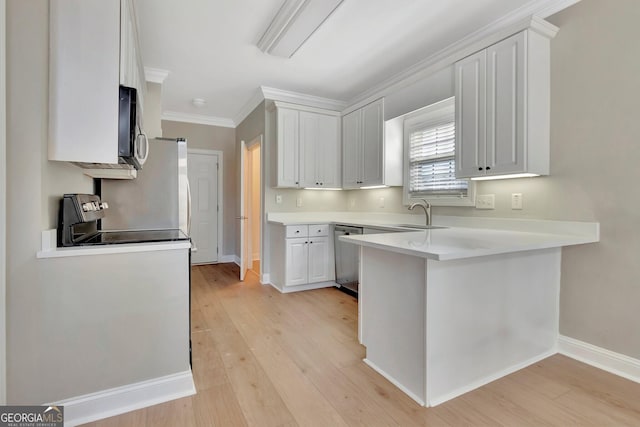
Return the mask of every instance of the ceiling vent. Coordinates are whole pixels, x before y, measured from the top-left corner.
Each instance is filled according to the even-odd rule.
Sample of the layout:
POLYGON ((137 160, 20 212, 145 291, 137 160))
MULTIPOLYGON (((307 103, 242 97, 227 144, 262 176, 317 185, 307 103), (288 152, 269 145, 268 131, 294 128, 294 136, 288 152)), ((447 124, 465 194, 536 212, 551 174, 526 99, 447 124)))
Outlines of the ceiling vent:
POLYGON ((257 44, 263 52, 276 56, 290 58, 323 23, 344 0, 285 0, 278 12, 257 44))

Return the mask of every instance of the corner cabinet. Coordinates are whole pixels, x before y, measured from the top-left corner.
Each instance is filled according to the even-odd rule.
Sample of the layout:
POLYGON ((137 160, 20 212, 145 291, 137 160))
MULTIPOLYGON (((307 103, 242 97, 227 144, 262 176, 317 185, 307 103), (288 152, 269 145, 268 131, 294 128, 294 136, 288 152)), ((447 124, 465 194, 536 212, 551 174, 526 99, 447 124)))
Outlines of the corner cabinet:
POLYGON ((345 190, 373 186, 385 186, 402 185, 401 170, 399 174, 392 166, 401 161, 402 152, 401 146, 397 146, 385 140, 384 106, 384 99, 379 99, 342 117, 343 136, 343 179, 342 186, 345 190))
POLYGON ((526 174, 549 175, 550 81, 550 39, 556 35, 557 28, 543 21, 532 21, 535 25, 455 63, 456 143, 456 178, 487 177, 501 175, 526 174))
POLYGON ((310 224, 285 226, 270 224, 271 283, 282 292, 287 292, 335 286, 335 275, 333 242, 330 231, 331 227, 327 224, 310 224))
POLYGON ((49 139, 49 159, 63 161, 118 164, 118 120, 119 104, 118 89, 120 84, 136 88, 138 92, 138 118, 142 120, 143 100, 146 86, 142 64, 139 53, 135 12, 132 0, 51 0, 50 5, 50 65, 49 88, 50 94, 49 139))
POLYGON ((276 186, 280 188, 339 188, 341 183, 340 168, 341 163, 340 140, 340 122, 339 113, 328 110, 324 110, 275 102, 276 118, 277 165, 276 186))

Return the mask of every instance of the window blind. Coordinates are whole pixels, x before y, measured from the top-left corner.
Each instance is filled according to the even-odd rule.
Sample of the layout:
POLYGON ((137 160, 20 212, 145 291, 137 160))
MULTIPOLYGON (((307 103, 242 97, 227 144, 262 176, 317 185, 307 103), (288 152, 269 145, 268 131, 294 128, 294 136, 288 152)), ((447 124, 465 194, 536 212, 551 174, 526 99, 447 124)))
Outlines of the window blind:
POLYGON ((467 180, 456 180, 455 175, 455 122, 451 121, 435 126, 430 126, 411 131, 409 145, 409 193, 411 197, 416 197, 432 195, 445 195, 466 196, 468 185, 467 180))

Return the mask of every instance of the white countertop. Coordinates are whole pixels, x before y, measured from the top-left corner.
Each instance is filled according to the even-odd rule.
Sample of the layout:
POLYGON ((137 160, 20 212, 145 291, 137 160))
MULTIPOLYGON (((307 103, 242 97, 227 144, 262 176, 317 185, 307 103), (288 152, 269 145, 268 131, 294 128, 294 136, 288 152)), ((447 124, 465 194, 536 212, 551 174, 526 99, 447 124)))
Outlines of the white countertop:
POLYGON ((126 244, 85 246, 67 247, 61 248, 55 247, 43 250, 37 252, 37 258, 54 258, 83 256, 130 253, 160 251, 182 249, 188 249, 192 246, 190 241, 175 241, 171 242, 137 243, 126 244))
POLYGON ((522 251, 543 249, 596 242, 594 237, 584 236, 502 230, 488 229, 458 228, 449 228, 381 234, 341 236, 340 240, 358 245, 376 248, 409 255, 442 261, 522 251))
MULTIPOLYGON (((585 222, 466 217, 434 216, 434 225, 449 227, 448 228, 376 234, 341 236, 340 240, 354 244, 381 249, 409 255, 442 261, 522 251, 534 250, 598 242, 599 238, 599 223, 585 222)), ((314 212, 312 213, 269 213, 268 218, 269 223, 282 225, 317 224, 342 224, 369 227, 393 228, 399 224, 423 224, 424 216, 401 214, 384 214, 360 212, 314 212)))

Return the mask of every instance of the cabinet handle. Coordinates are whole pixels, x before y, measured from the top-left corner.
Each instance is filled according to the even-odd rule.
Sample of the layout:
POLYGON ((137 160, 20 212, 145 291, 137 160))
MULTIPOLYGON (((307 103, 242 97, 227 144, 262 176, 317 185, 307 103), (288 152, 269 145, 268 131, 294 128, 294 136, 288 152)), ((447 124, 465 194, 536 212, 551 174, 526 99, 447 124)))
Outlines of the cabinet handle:
POLYGON ((309 240, 309 244, 312 244, 314 242, 310 241, 309 240))
POLYGON ((300 232, 301 231, 297 230, 295 232, 296 234, 300 232))
POLYGON ((300 184, 298 183, 300 182, 295 182, 296 185, 300 184))
POLYGON ((481 171, 483 170, 483 167, 479 167, 478 170, 481 171))
POLYGON ((317 185, 321 185, 317 182, 315 184, 317 185))
POLYGON ((488 166, 487 165, 486 170, 490 170, 491 168, 492 167, 488 166))

